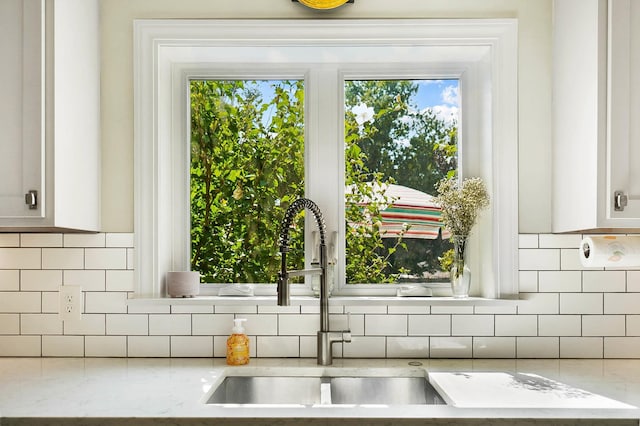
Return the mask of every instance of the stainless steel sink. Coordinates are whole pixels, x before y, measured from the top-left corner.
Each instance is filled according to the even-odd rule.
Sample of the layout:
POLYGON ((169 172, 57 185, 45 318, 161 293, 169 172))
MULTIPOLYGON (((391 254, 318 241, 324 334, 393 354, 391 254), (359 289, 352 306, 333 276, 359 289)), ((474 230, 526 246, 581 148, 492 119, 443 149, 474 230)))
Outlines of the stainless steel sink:
POLYGON ((409 405, 446 404, 424 376, 420 377, 371 377, 323 376, 317 377, 295 376, 227 376, 205 396, 204 402, 208 404, 228 405, 233 404, 260 405, 297 405, 301 406, 326 405, 409 405))

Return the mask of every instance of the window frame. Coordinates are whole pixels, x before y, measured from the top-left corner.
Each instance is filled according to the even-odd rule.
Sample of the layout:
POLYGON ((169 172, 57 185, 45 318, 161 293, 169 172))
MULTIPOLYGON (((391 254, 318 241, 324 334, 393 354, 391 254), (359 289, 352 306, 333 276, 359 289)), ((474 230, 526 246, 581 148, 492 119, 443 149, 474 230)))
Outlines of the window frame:
MULTIPOLYGON (((143 297, 166 297, 164 276, 167 271, 190 269, 189 203, 189 144, 188 82, 192 78, 273 79, 304 78, 310 89, 305 98, 305 163, 306 195, 320 205, 330 225, 329 233, 344 236, 344 125, 343 81, 352 78, 412 78, 451 77, 460 79, 461 103, 460 153, 459 168, 463 176, 481 176, 487 183, 492 200, 490 210, 483 216, 469 247, 471 268, 480 285, 474 293, 489 298, 516 298, 518 293, 517 208, 517 22, 513 19, 479 20, 310 20, 306 21, 204 20, 135 20, 134 25, 134 146, 136 274, 136 295, 143 297), (338 74, 318 73, 308 65, 319 62, 306 54, 314 48, 337 47, 344 50, 391 49, 435 52, 435 56, 423 55, 421 61, 403 61, 398 75, 398 64, 356 60, 340 68, 338 74), (318 164, 340 164, 330 190, 325 190, 327 179, 318 164), (291 49, 293 59, 274 63, 268 54, 274 49, 291 49), (324 91, 317 104, 311 102, 321 89, 323 79, 334 79, 340 90, 324 91), (323 145, 319 128, 336 141, 331 149, 323 145), (240 52, 252 47, 259 57, 247 60, 240 52), (325 116, 335 123, 327 128, 325 116), (256 60, 260 65, 260 72, 246 70, 256 69, 256 60)), ((389 295, 396 288, 383 288, 379 285, 336 285, 334 295, 389 295)), ((344 283, 344 238, 337 238, 338 262, 335 273, 338 283, 344 283)), ((274 293, 274 286, 265 286, 265 293, 274 293)), ((314 229, 309 223, 307 235, 314 229)))

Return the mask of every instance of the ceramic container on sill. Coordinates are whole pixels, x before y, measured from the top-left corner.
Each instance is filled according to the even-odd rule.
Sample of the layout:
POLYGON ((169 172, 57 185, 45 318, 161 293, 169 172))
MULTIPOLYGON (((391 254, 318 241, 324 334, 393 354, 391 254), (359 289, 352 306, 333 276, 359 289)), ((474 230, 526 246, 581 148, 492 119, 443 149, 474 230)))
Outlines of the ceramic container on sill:
POLYGON ((200 272, 178 271, 174 272, 167 272, 166 277, 167 291, 169 296, 177 298, 180 297, 194 297, 199 294, 200 278, 200 272))

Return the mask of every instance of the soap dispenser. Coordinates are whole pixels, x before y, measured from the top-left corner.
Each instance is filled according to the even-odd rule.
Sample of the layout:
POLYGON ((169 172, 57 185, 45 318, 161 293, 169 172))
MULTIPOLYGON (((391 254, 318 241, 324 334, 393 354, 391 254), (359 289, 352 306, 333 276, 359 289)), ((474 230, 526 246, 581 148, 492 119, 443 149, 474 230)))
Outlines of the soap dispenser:
POLYGON ((244 332, 242 322, 247 320, 244 318, 237 318, 233 320, 234 322, 233 333, 227 340, 227 353, 226 360, 228 365, 244 365, 249 363, 249 338, 244 332))

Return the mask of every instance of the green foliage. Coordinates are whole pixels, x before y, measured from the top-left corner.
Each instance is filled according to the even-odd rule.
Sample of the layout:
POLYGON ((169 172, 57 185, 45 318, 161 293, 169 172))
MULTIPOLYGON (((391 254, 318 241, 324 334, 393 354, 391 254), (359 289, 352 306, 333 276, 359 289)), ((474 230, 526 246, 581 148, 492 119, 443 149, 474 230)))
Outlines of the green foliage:
MULTIPOLYGON (((192 269, 200 271, 204 282, 243 282, 248 283, 275 282, 280 265, 277 252, 278 226, 289 204, 304 194, 304 172, 303 89, 301 81, 286 81, 272 82, 274 94, 271 99, 263 99, 257 83, 245 81, 207 81, 191 81, 191 205, 192 269)), ((301 267, 303 240, 300 226, 293 234, 290 259, 299 261, 294 267, 301 267)))

